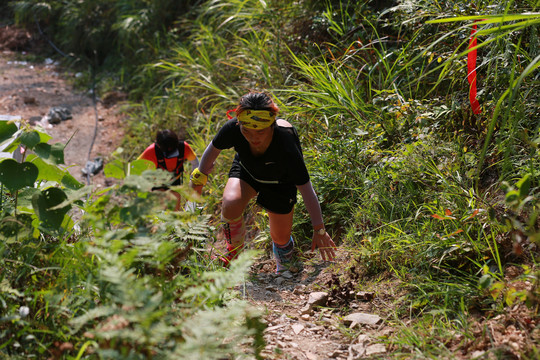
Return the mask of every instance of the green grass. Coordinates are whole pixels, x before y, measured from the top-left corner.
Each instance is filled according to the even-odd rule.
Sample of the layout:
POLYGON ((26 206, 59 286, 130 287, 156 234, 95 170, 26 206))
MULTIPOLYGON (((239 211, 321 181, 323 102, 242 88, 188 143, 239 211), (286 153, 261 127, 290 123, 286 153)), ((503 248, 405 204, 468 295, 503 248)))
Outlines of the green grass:
MULTIPOLYGON (((281 114, 298 128, 311 178, 320 199, 326 224, 340 246, 352 254, 346 273, 362 277, 363 286, 374 287, 390 276, 401 292, 392 302, 388 318, 396 332, 379 340, 388 345, 392 358, 452 358, 452 354, 487 338, 490 333, 474 332, 479 317, 491 319, 517 305, 538 306, 539 299, 535 244, 539 244, 538 215, 540 121, 538 103, 538 5, 532 1, 482 2, 473 5, 469 2, 411 1, 384 10, 369 2, 361 5, 346 1, 216 1, 202 2, 161 26, 144 27, 160 13, 158 2, 148 9, 140 2, 114 1, 110 12, 95 26, 88 25, 88 17, 72 6, 44 8, 42 3, 27 1, 19 3, 20 18, 31 8, 54 19, 48 31, 62 31, 59 44, 74 44, 65 29, 93 29, 74 50, 81 59, 89 50, 100 51, 100 57, 83 60, 87 67, 99 60, 101 89, 123 88, 130 92, 129 127, 123 151, 114 155, 119 168, 126 168, 160 128, 168 127, 183 133, 199 156, 226 119, 225 115, 249 89, 269 91, 280 105, 281 114), (482 114, 473 115, 469 106, 466 59, 473 20, 478 20, 478 85, 482 114), (521 291, 505 277, 508 267, 517 265, 525 271, 518 280, 529 280, 533 286, 530 291, 521 291), (109 53, 123 55, 109 60, 98 40, 108 31, 118 31, 118 46, 109 53), (63 24, 58 14, 73 15, 63 24)), ((1 245, 1 301, 5 314, 0 327, 8 339, 0 349, 14 357, 42 353, 55 342, 71 342, 76 348, 69 356, 90 358, 85 349, 92 348, 104 357, 121 358, 128 350, 142 358, 151 350, 162 356, 179 356, 206 349, 214 359, 235 354, 234 343, 246 336, 253 340, 252 354, 260 350, 258 318, 243 306, 230 311, 228 286, 243 276, 247 260, 231 273, 215 272, 213 263, 205 260, 204 242, 215 240, 221 194, 233 152, 223 152, 206 189, 202 217, 194 219, 168 213, 156 215, 152 195, 134 186, 148 183, 154 175, 134 175, 109 192, 93 193, 85 208, 88 217, 81 230, 47 234, 38 226, 28 190, 17 199, 3 195, 1 220, 5 224, 18 217, 33 241, 18 239, 1 245), (110 353, 99 327, 110 318, 126 319, 140 340, 133 349, 128 331, 105 334, 115 339, 110 353), (216 346, 202 326, 221 328, 231 319, 238 320, 230 346, 216 346), (190 245, 192 249, 178 264, 171 254, 190 245), (20 306, 29 306, 33 317, 20 317, 20 306), (224 306, 231 318, 215 322, 224 306), (95 333, 92 340, 84 336, 85 330, 95 333), (165 344, 173 338, 177 346, 165 344)), ((250 206, 250 232, 254 235, 253 248, 269 250, 266 214, 250 206)), ((293 231, 303 252, 310 247, 311 229, 308 215, 301 200, 296 207, 293 231)), ((520 355, 533 358, 539 344, 531 343, 520 355)), ((503 358, 506 350, 494 344, 485 351, 503 358)), ((79 206, 77 195, 68 194, 71 206, 79 206)), ((105 3, 85 4, 92 9, 105 3)))

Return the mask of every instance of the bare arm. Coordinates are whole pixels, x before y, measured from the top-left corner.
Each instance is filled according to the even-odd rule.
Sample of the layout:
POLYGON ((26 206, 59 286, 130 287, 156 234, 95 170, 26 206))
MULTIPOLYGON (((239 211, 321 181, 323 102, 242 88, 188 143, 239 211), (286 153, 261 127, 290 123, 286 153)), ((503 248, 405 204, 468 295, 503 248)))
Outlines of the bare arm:
POLYGON ((198 168, 199 166, 199 162, 197 157, 195 157, 195 159, 190 161, 190 162, 192 169, 198 168))
POLYGON ((312 238, 312 245, 311 250, 313 251, 318 248, 323 259, 331 261, 335 258, 335 252, 336 246, 329 234, 324 230, 324 234, 319 234, 319 230, 324 229, 324 224, 320 204, 316 194, 310 181, 309 180, 306 184, 297 186, 301 194, 311 219, 314 230, 312 238))
POLYGON ((298 186, 297 187, 301 194, 305 205, 308 212, 310 216, 313 227, 316 227, 324 224, 322 216, 320 204, 311 182, 309 180, 306 184, 298 186))
POLYGON ((210 143, 205 150, 202 156, 201 155, 201 160, 199 165, 198 167, 201 172, 207 175, 212 172, 216 158, 218 157, 221 151, 221 150, 214 147, 212 143, 210 143))
POLYGON ((214 166, 214 163, 221 151, 215 147, 210 143, 205 150, 198 165, 198 168, 195 168, 191 176, 190 186, 194 189, 197 193, 202 194, 203 187, 207 180, 207 176, 212 170, 214 166), (194 182, 194 177, 197 172, 199 172, 199 182, 194 182), (200 178, 204 178, 202 182, 200 182, 200 178))

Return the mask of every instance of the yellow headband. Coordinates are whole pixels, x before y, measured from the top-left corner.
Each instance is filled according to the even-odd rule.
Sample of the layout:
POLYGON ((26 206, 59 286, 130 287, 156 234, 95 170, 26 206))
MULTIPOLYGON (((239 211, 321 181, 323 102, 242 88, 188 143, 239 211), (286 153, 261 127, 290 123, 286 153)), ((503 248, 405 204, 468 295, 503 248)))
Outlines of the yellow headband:
POLYGON ((264 110, 244 110, 237 115, 238 119, 243 126, 250 129, 263 129, 268 127, 272 125, 275 121, 275 115, 272 115, 270 111, 264 110))

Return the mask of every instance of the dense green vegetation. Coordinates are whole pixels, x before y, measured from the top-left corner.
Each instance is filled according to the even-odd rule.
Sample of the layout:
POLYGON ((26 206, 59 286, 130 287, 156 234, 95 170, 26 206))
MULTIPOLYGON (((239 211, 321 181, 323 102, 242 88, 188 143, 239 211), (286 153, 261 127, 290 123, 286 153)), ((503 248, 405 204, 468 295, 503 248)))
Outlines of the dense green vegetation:
MULTIPOLYGON (((80 185, 63 170, 63 144, 49 145, 47 136, 29 127, 0 129, 0 140, 11 142, 11 152, 20 144, 34 151, 21 165, 7 159, 0 163, 0 180, 2 184, 0 264, 0 354, 14 358, 46 357, 54 350, 68 358, 198 358, 258 357, 262 345, 260 317, 227 290, 240 281, 249 265, 249 253, 228 272, 220 271, 205 255, 205 244, 213 238, 212 218, 216 211, 227 162, 221 160, 210 184, 201 215, 157 211, 151 187, 161 180, 158 172, 149 172, 134 159, 158 128, 169 127, 184 132, 199 154, 226 118, 225 114, 248 89, 269 91, 280 105, 281 113, 299 129, 311 177, 322 204, 326 222, 341 247, 353 254, 340 274, 362 276, 362 287, 389 276, 400 281, 407 295, 396 300, 394 325, 405 329, 384 340, 393 345, 395 358, 439 358, 452 356, 444 346, 434 346, 451 333, 474 338, 469 322, 474 311, 492 318, 509 306, 524 303, 533 309, 539 305, 538 279, 540 143, 540 83, 539 4, 535 0, 502 2, 488 1, 310 1, 214 0, 208 1, 126 0, 40 1, 26 0, 11 3, 17 22, 39 28, 66 55, 66 63, 87 71, 87 86, 95 75, 100 96, 118 89, 130 95, 128 134, 122 148, 110 157, 106 172, 120 183, 98 193, 80 185), (478 27, 478 97, 482 112, 474 114, 469 103, 467 55, 473 20, 478 27), (521 268, 520 276, 510 281, 504 272, 510 264, 521 268), (14 180, 8 175, 20 167, 26 176, 14 180), (517 288, 513 283, 528 280, 533 286, 527 289, 517 288)), ((311 229, 303 205, 298 205, 293 229, 302 249, 308 250, 311 229)), ((522 358, 536 358, 538 342, 521 351, 522 358)), ((265 214, 258 214, 254 227, 265 230, 265 214)))

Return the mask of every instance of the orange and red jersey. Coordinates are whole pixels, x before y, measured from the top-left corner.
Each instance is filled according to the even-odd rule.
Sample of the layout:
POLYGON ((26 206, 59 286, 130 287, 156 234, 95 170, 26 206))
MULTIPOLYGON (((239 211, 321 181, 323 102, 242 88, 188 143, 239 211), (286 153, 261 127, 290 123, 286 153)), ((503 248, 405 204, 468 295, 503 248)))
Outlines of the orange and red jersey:
MULTIPOLYGON (((155 143, 150 144, 139 157, 138 159, 145 159, 150 161, 154 164, 157 169, 158 165, 158 160, 156 154, 155 143)), ((184 141, 184 156, 183 161, 192 161, 196 159, 196 156, 190 145, 184 141)), ((165 164, 168 171, 174 173, 177 167, 177 163, 178 159, 176 156, 172 158, 164 158, 165 164)))

